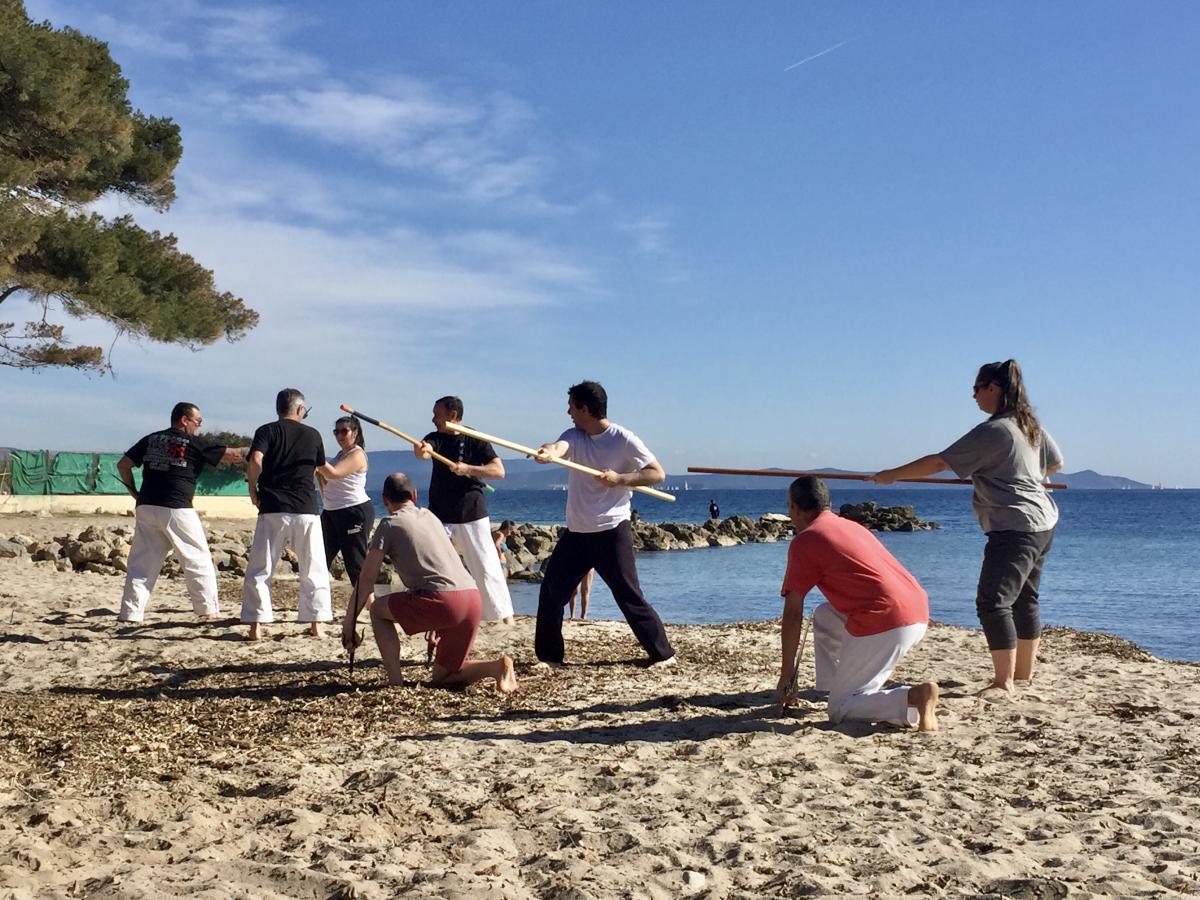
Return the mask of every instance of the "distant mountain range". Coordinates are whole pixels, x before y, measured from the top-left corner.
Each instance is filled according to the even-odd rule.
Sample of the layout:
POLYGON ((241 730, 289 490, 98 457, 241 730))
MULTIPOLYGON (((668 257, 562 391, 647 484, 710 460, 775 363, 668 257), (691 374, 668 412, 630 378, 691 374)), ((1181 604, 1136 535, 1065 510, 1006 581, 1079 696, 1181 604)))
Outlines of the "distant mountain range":
MULTIPOLYGON (((670 490, 778 490, 787 483, 786 477, 738 476, 695 474, 670 474, 664 487, 670 490)), ((411 476, 422 493, 428 486, 432 462, 419 460, 409 451, 371 451, 367 488, 374 497, 387 474, 394 471, 403 471, 411 476)), ((559 490, 567 484, 567 470, 557 465, 541 465, 525 458, 504 459, 507 476, 502 483, 504 487, 513 490, 559 490)), ((1054 479, 1078 490, 1150 490, 1153 486, 1121 476, 1103 475, 1090 469, 1072 473, 1058 473, 1054 479)), ((873 489, 883 491, 898 489, 946 489, 935 485, 905 483, 888 486, 872 485, 873 489)), ((819 473, 863 474, 830 468, 810 470, 819 473)), ((856 482, 837 480, 841 487, 852 487, 856 482)))

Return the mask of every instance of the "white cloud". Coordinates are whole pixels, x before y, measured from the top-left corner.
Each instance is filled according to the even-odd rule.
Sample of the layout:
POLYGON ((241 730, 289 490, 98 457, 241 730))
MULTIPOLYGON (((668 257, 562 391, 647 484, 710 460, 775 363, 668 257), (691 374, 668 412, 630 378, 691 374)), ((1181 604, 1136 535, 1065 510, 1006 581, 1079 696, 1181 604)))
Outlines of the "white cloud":
POLYGON ((191 19, 184 26, 194 33, 206 56, 225 62, 232 72, 244 78, 266 82, 287 81, 320 75, 326 67, 318 57, 290 46, 288 41, 297 32, 313 23, 310 19, 291 8, 271 6, 211 6, 188 3, 175 12, 181 18, 191 19))
POLYGON ((667 219, 659 215, 648 214, 618 222, 618 229, 632 238, 636 251, 641 255, 653 261, 658 267, 657 278, 660 283, 671 285, 681 284, 689 280, 689 275, 679 261, 670 241, 670 224, 667 219))
POLYGON ((393 77, 368 90, 358 90, 334 81, 316 89, 303 88, 265 93, 245 99, 239 105, 240 113, 258 123, 277 125, 353 151, 412 174, 435 177, 461 190, 468 199, 482 202, 506 199, 535 188, 547 161, 526 147, 532 114, 518 99, 501 94, 475 96, 463 91, 448 91, 415 79, 393 77))
POLYGON ((182 248, 218 271, 221 287, 238 293, 258 308, 312 311, 327 309, 331 304, 351 315, 360 310, 401 308, 443 312, 466 309, 490 309, 551 304, 561 290, 586 290, 592 278, 586 269, 563 260, 551 248, 514 238, 505 252, 496 252, 487 257, 458 253, 464 246, 457 238, 435 239, 409 227, 395 227, 382 234, 345 231, 334 233, 315 227, 249 219, 201 218, 191 220, 181 217, 173 224, 182 248))
POLYGON ((192 49, 186 41, 169 38, 164 29, 154 24, 136 24, 128 21, 122 22, 107 14, 99 14, 95 20, 97 29, 106 35, 110 44, 118 49, 128 49, 152 56, 178 60, 190 59, 193 55, 192 49))
POLYGON ((620 229, 633 238, 635 245, 639 252, 648 255, 660 255, 668 251, 668 243, 667 238, 669 226, 666 220, 658 216, 646 215, 638 218, 624 221, 618 224, 620 229))

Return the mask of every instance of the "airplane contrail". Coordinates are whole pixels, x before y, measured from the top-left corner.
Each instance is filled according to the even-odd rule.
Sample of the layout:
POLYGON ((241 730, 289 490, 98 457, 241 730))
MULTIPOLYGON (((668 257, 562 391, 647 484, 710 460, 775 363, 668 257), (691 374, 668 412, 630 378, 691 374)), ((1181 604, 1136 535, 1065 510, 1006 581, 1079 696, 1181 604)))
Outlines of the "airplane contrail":
POLYGON ((849 43, 852 39, 848 39, 839 42, 829 47, 803 59, 785 68, 783 71, 787 72, 827 54, 849 43))

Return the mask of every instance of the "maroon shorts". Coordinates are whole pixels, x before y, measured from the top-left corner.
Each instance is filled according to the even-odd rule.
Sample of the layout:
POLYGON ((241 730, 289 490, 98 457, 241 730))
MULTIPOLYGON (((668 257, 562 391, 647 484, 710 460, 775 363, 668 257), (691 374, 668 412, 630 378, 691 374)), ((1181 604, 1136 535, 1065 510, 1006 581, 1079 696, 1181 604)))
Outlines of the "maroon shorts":
POLYGON ((478 589, 447 591, 407 591, 391 593, 386 598, 391 615, 408 636, 434 630, 440 637, 435 656, 436 663, 452 674, 461 670, 466 662, 479 627, 481 616, 481 599, 478 589))

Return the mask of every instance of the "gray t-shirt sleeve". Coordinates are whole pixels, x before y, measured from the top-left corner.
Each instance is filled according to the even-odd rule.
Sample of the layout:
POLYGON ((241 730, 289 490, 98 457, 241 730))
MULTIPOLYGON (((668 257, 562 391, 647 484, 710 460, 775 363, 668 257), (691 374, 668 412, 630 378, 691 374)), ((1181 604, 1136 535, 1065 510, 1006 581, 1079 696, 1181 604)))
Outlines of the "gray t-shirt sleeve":
POLYGON ((1062 467, 1064 460, 1060 449, 1051 435, 1043 429, 1042 436, 1043 438, 1041 447, 1042 467, 1043 475, 1052 468, 1057 469, 1062 467))
POLYGON ((1007 451, 1007 441, 997 439, 995 434, 996 422, 986 421, 972 429, 944 450, 939 455, 959 478, 969 478, 979 471, 995 464, 1007 451))
POLYGON ((388 526, 388 521, 386 517, 379 521, 371 538, 369 545, 369 549, 374 550, 382 550, 386 552, 385 541, 386 543, 386 533, 388 526))

